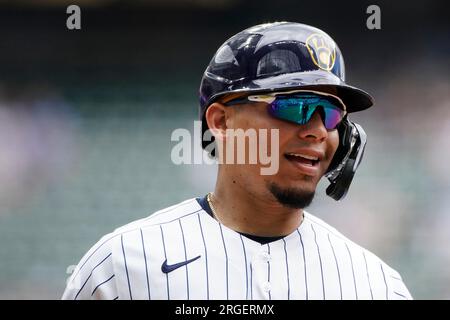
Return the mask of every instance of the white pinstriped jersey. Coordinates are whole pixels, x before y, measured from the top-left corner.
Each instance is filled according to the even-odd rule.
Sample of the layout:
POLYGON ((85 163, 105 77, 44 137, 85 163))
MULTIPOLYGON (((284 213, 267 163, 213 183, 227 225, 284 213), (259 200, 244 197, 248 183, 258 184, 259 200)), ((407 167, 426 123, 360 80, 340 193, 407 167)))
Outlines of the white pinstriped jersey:
POLYGON ((399 274, 373 254, 352 242, 321 220, 306 212, 301 226, 286 237, 263 245, 228 228, 211 217, 194 198, 157 212, 147 218, 130 223, 105 236, 86 253, 75 270, 63 295, 63 299, 246 299, 412 299, 399 274), (162 266, 166 259, 169 267, 181 262, 182 266, 167 273, 162 272, 162 266), (197 259, 185 264, 189 259, 197 259))

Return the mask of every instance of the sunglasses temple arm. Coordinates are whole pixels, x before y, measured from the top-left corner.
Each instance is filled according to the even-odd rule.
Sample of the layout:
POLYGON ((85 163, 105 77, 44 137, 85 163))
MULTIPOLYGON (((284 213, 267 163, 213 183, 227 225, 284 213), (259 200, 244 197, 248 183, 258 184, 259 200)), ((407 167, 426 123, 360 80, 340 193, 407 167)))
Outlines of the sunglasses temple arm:
POLYGON ((275 101, 276 97, 274 96, 249 96, 246 98, 250 101, 257 102, 265 102, 269 104, 275 101))

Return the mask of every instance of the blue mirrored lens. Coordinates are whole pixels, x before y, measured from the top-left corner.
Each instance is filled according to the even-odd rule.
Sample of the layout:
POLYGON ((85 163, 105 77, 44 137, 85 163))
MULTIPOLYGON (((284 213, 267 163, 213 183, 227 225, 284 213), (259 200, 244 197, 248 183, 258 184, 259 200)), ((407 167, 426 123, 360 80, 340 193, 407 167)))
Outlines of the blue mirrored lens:
POLYGON ((329 99, 328 99, 315 95, 305 95, 301 96, 277 96, 276 100, 269 105, 269 113, 274 117, 303 125, 308 122, 316 111, 320 114, 326 129, 329 130, 335 129, 342 119, 345 113, 339 106, 340 105, 329 99))

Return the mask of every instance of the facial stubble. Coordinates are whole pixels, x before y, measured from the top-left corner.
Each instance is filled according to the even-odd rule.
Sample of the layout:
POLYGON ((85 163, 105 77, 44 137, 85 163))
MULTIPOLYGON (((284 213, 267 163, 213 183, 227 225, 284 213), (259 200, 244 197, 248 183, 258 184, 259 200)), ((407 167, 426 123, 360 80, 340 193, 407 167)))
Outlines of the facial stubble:
POLYGON ((316 191, 303 190, 299 188, 283 188, 273 182, 267 182, 267 187, 271 194, 276 198, 279 203, 287 207, 297 209, 303 209, 308 207, 312 202, 316 191))

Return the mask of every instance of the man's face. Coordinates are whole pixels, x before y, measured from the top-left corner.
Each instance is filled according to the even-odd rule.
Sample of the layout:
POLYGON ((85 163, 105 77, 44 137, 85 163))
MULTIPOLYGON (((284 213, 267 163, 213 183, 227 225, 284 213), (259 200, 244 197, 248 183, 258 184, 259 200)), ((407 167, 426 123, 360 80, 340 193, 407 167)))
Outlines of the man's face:
MULTIPOLYGON (((234 180, 239 183, 248 191, 256 195, 275 198, 285 206, 296 208, 303 208, 309 205, 314 195, 317 185, 329 166, 339 143, 338 130, 327 131, 318 112, 304 125, 297 124, 274 118, 267 112, 267 103, 255 103, 226 107, 227 117, 227 129, 256 129, 257 133, 261 129, 267 129, 270 135, 270 129, 279 129, 279 149, 271 151, 279 154, 279 168, 277 173, 273 175, 261 175, 261 163, 255 164, 226 165, 227 173, 232 175, 234 180), (307 158, 318 158, 318 160, 311 160, 307 158)), ((271 152, 270 138, 267 138, 268 144, 267 150, 271 152)), ((248 142, 245 152, 249 152, 248 142)))

